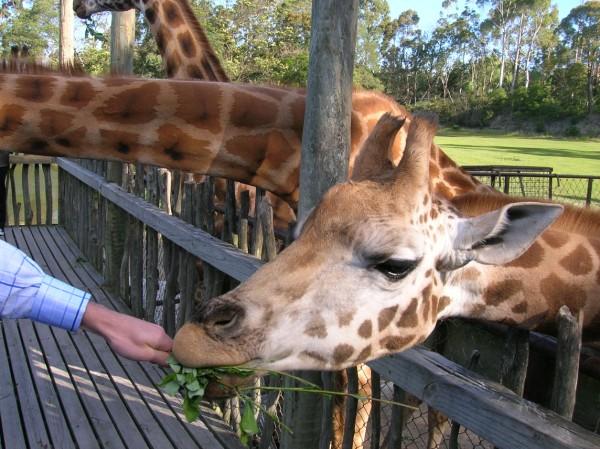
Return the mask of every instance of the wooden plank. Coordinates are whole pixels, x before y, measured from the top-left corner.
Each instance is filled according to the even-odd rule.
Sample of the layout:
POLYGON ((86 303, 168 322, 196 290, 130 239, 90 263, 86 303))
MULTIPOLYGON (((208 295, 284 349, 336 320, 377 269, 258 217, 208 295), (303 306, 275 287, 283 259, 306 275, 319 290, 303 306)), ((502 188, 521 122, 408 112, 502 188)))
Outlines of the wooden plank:
POLYGON ((55 161, 55 157, 45 156, 30 155, 18 154, 12 154, 9 156, 10 164, 24 164, 28 165, 37 164, 53 164, 55 161))
POLYGON ((386 378, 433 407, 498 447, 505 449, 524 447, 531 449, 587 449, 600 446, 600 437, 564 419, 557 414, 519 397, 506 388, 494 382, 489 381, 448 360, 436 353, 417 347, 395 355, 369 362, 369 366, 386 378))
MULTIPOLYGON (((160 422, 168 429, 168 435, 175 439, 178 448, 189 447, 189 442, 184 435, 186 429, 201 447, 213 448, 218 446, 218 442, 210 436, 211 432, 218 436, 218 441, 227 441, 227 447, 239 448, 243 447, 235 435, 229 429, 223 428, 223 423, 218 421, 214 412, 203 411, 204 415, 212 419, 210 433, 207 429, 206 425, 201 422, 190 424, 185 423, 181 406, 181 400, 169 397, 158 391, 156 386, 164 373, 159 368, 149 364, 138 364, 119 357, 118 359, 124 370, 123 376, 129 375, 144 397, 148 397, 147 402, 157 408, 161 401, 165 401, 169 406, 169 410, 177 416, 177 420, 173 421, 170 417, 169 412, 159 407, 155 412, 160 418, 160 422), (148 385, 149 373, 153 374, 152 383, 148 385), (233 438, 238 444, 232 443, 233 438), (157 391, 160 397, 157 398, 157 391), (181 428, 182 424, 185 429, 181 428), (175 437, 172 435, 180 435, 175 437)), ((93 344, 96 340, 95 348, 103 360, 102 353, 107 350, 112 354, 108 348, 98 350, 98 345, 104 343, 101 339, 93 335, 88 335, 93 344)), ((103 289, 98 289, 99 285, 93 287, 88 283, 86 288, 101 291, 102 296, 106 294, 103 289)), ((107 365, 108 370, 114 377, 116 368, 107 365)), ((61 250, 72 248, 72 246, 62 245, 61 250)), ((108 302, 105 298, 96 298, 108 302)))
POLYGON ((19 403, 17 396, 17 379, 13 377, 5 343, 4 328, 2 321, 0 321, 0 380, 0 414, 0 427, 2 438, 0 438, 0 444, 13 449, 26 449, 26 444, 18 405, 19 403))
MULTIPOLYGON (((146 437, 157 449, 161 449, 167 446, 152 434, 151 430, 163 427, 166 435, 178 449, 202 447, 211 448, 218 447, 218 442, 214 440, 204 424, 196 424, 195 430, 187 429, 188 425, 183 422, 183 414, 176 416, 177 411, 170 403, 167 409, 161 403, 165 401, 164 395, 158 391, 155 385, 159 381, 151 382, 143 370, 144 366, 153 366, 148 364, 138 364, 120 357, 116 357, 101 338, 92 334, 88 334, 89 339, 107 371, 113 379, 119 379, 116 383, 119 389, 120 383, 125 383, 129 380, 142 397, 147 406, 155 417, 154 426, 151 418, 140 419, 140 427, 150 434, 146 437), (186 429, 193 437, 193 442, 186 433, 186 429)), ((97 285, 92 285, 88 283, 85 287, 99 292, 98 300, 106 304, 110 304, 107 298, 107 293, 97 285)), ((130 400, 131 392, 122 391, 122 396, 130 400)), ((55 250, 64 251, 67 245, 62 245, 55 250)), ((65 251, 64 255, 66 259, 70 258, 69 253, 65 251)), ((173 398, 172 401, 181 401, 173 398)), ((136 411, 135 416, 139 416, 136 411)))
POLYGON ((31 225, 33 216, 33 213, 31 207, 31 201, 29 187, 29 165, 22 165, 22 188, 24 211, 24 219, 26 225, 31 225))
POLYGON ((102 178, 70 161, 59 157, 58 162, 60 167, 74 176, 129 213, 187 251, 237 280, 242 281, 251 276, 262 264, 259 260, 241 252, 232 245, 225 243, 188 223, 163 211, 139 198, 129 194, 113 183, 108 183, 102 178))
POLYGON ((40 173, 40 168, 39 164, 34 164, 34 180, 35 202, 35 208, 36 224, 39 225, 41 224, 41 196, 40 173))
MULTIPOLYGON (((73 382, 73 384, 80 397, 93 425, 98 438, 103 445, 116 448, 126 448, 124 441, 117 430, 116 424, 112 419, 106 408, 104 403, 97 390, 92 379, 71 339, 66 331, 56 328, 51 331, 56 341, 64 359, 73 382)), ((45 261, 48 263, 49 271, 52 275, 64 281, 68 281, 54 261, 49 259, 45 261)), ((27 245, 21 244, 19 246, 23 251, 27 245)), ((74 285, 78 288, 82 285, 74 285)))
POLYGON ((44 176, 46 211, 46 219, 45 224, 50 225, 53 223, 53 197, 52 186, 51 165, 47 164, 43 164, 42 167, 44 176))
POLYGON ((22 343, 16 320, 8 320, 3 322, 8 355, 9 356, 12 370, 15 376, 18 399, 18 403, 22 411, 22 415, 24 431, 29 447, 53 447, 47 431, 40 405, 38 401, 37 393, 22 343))

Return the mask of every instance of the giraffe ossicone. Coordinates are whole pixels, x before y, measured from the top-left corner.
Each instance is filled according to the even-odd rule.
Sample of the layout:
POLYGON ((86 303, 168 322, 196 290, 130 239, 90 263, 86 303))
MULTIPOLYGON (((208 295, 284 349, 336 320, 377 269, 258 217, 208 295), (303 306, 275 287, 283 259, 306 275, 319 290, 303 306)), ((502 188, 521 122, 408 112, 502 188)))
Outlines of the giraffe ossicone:
POLYGON ((421 342, 429 335, 438 319, 461 312, 446 291, 451 274, 471 264, 505 264, 523 254, 541 233, 561 214, 563 207, 555 204, 529 203, 509 204, 498 210, 474 217, 463 217, 449 202, 433 193, 429 176, 429 153, 437 125, 430 117, 415 116, 410 124, 404 154, 398 166, 394 168, 384 156, 404 121, 386 113, 364 144, 355 167, 355 179, 331 188, 303 225, 299 238, 274 260, 233 291, 200 304, 191 322, 180 329, 175 338, 174 354, 184 365, 199 366, 248 364, 264 369, 318 369, 337 370, 402 350, 421 342), (380 161, 378 171, 374 161, 380 161))

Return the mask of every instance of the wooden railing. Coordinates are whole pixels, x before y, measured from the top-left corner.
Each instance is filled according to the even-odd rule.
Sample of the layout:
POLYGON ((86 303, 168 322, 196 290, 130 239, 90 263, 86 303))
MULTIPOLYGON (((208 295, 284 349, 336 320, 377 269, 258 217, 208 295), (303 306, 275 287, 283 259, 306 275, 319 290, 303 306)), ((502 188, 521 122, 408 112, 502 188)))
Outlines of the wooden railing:
MULTIPOLYGON (((250 196, 246 193, 241 196, 241 204, 236 204, 233 183, 229 183, 224 204, 219 209, 213 204, 214 187, 211 181, 198 184, 184 181, 184 175, 174 173, 169 184, 169 175, 154 168, 130 167, 127 172, 139 174, 124 183, 126 189, 107 181, 97 173, 105 171, 102 163, 84 162, 92 171, 71 160, 57 159, 60 170, 60 222, 78 243, 86 256, 102 271, 110 264, 106 261, 107 223, 107 209, 116 205, 126 222, 119 283, 113 287, 131 307, 135 315, 160 322, 171 335, 189 317, 196 301, 218 294, 246 279, 268 259, 273 257, 278 245, 272 225, 272 212, 259 193, 255 200, 260 219, 258 226, 250 226, 250 196), (197 277, 193 262, 197 258, 203 262, 202 277, 197 277), (215 222, 222 222, 219 233, 226 241, 215 237, 215 222)), ((482 377, 424 348, 417 348, 394 356, 371 362, 374 381, 379 388, 379 377, 416 396, 471 431, 469 435, 482 438, 471 447, 530 448, 583 448, 600 447, 600 437, 482 377)), ((402 434, 402 413, 386 410, 374 404, 369 426, 371 437, 364 447, 390 440, 406 439, 408 434, 402 434), (381 416, 391 415, 392 424, 386 429, 381 416)), ((481 357, 494 361, 487 369, 493 376, 503 352, 505 335, 487 343, 481 357)), ((275 447, 277 427, 265 416, 261 447, 275 447)), ((239 424, 239 410, 234 402, 222 406, 223 416, 235 429, 239 424)), ((450 352, 458 346, 463 354, 469 351, 467 342, 460 340, 460 345, 450 345, 450 352)), ((357 407, 350 402, 350 423, 354 418, 357 407)), ((483 332, 477 328, 469 330, 458 327, 458 332, 483 332)), ((448 341, 458 337, 449 332, 443 337, 448 341)), ((599 382, 593 375, 584 383, 599 382)), ((382 394, 374 387, 374 395, 382 394)))

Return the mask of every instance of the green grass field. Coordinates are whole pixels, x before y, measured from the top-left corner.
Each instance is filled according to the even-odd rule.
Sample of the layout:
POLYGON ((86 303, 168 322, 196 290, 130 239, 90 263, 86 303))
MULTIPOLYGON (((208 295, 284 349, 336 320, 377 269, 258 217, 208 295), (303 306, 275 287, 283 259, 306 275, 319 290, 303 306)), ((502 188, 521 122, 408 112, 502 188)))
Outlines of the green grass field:
POLYGON ((451 158, 461 165, 516 165, 553 167, 554 173, 596 176, 600 176, 600 139, 571 139, 509 135, 486 131, 441 129, 435 141, 451 158))

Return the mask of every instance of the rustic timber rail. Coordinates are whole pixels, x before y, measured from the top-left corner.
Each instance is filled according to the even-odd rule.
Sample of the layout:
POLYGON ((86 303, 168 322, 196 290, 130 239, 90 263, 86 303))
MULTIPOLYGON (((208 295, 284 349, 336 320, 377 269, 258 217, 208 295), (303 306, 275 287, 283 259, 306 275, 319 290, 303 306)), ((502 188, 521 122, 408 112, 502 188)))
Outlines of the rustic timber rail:
MULTIPOLYGON (((589 448, 600 447, 600 437, 531 402, 525 400, 496 383, 485 379, 435 353, 422 349, 415 349, 396 356, 372 362, 370 366, 385 380, 422 399, 486 440, 466 447, 533 448, 589 448)), ((191 264, 191 256, 202 259, 206 267, 212 267, 213 273, 202 280, 205 285, 209 276, 217 287, 201 287, 215 294, 227 283, 223 275, 234 280, 228 282, 243 281, 264 262, 214 237, 196 226, 199 203, 194 202, 203 192, 205 186, 180 183, 170 191, 179 191, 171 203, 182 203, 179 215, 192 223, 171 215, 142 199, 150 197, 147 186, 156 189, 149 180, 149 171, 145 172, 146 185, 134 195, 74 162, 58 158, 58 164, 61 169, 61 208, 71 207, 78 215, 76 219, 80 226, 89 226, 94 220, 82 215, 97 213, 81 205, 89 205, 100 200, 114 202, 130 217, 129 230, 141 226, 144 230, 140 235, 161 235, 162 243, 174 248, 167 259, 171 269, 165 276, 166 292, 156 300, 157 315, 167 329, 173 329, 192 308, 193 295, 184 293, 198 284, 187 286, 186 267, 191 264), (179 263, 179 273, 173 269, 173 262, 179 263), (196 205, 189 210, 185 203, 196 205)), ((237 238, 228 237, 242 248, 252 247, 256 251, 264 245, 256 241, 258 235, 255 229, 244 235, 248 229, 248 198, 238 214, 233 196, 229 195, 224 207, 225 215, 241 217, 239 225, 224 224, 224 229, 236 230, 237 238)), ((226 419, 235 429, 238 416, 234 404, 224 410, 226 419)), ((143 293, 138 307, 140 316, 147 316, 148 297, 143 293)), ((147 256, 141 255, 137 262, 124 263, 129 266, 138 264, 147 270, 147 256)), ((277 447, 268 434, 259 447, 277 447)), ((73 228, 69 231, 82 237, 90 237, 90 233, 73 228)), ((272 231, 262 237, 273 245, 272 231)), ((64 221, 70 214, 67 210, 61 210, 64 221)), ((141 283, 137 288, 145 291, 148 286, 141 283)), ((88 247, 90 254, 97 254, 98 250, 88 247)), ((148 270, 140 277, 148 280, 148 270)), ((135 170, 141 175, 143 170, 139 167, 135 170)), ((139 248, 148 248, 147 242, 139 248)), ((268 222, 269 213, 260 215, 266 217, 268 222)), ((370 426, 376 426, 374 418, 370 426)), ((134 184, 141 186, 139 179, 134 184)))
MULTIPOLYGON (((0 322, 0 447, 8 449, 43 448, 47 449, 90 448, 154 449, 241 448, 241 444, 210 408, 204 407, 204 420, 191 424, 186 423, 178 400, 164 395, 156 386, 163 375, 163 370, 151 364, 133 362, 114 354, 102 338, 82 330, 75 334, 26 320, 0 322)), ((92 293, 94 300, 108 307, 127 313, 132 312, 103 287, 103 280, 84 257, 62 227, 57 226, 7 227, 6 240, 31 256, 49 273, 60 279, 92 293)))

